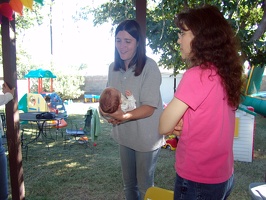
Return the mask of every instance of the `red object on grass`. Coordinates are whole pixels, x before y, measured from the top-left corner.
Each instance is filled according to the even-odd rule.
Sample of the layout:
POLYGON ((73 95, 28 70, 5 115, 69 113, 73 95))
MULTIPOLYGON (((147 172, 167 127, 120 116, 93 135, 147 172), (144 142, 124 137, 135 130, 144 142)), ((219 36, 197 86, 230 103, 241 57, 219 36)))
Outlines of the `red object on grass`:
POLYGON ((161 147, 163 148, 173 150, 175 150, 177 146, 178 140, 178 138, 176 137, 172 138, 166 140, 166 144, 161 147))

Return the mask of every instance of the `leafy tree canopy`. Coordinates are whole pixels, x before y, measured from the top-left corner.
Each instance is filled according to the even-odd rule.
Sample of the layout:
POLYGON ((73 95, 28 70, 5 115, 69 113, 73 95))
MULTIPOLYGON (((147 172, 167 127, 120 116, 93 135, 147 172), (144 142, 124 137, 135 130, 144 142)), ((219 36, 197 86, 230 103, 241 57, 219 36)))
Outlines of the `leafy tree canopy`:
MULTIPOLYGON (((82 70, 86 69, 88 66, 83 63, 78 66, 69 66, 69 70, 61 71, 53 67, 55 64, 51 62, 51 67, 43 64, 31 62, 31 55, 29 55, 23 47, 23 41, 25 32, 29 29, 36 26, 43 24, 44 17, 47 16, 51 19, 51 9, 53 5, 53 2, 47 2, 46 6, 42 6, 35 3, 33 11, 27 8, 23 8, 23 16, 15 15, 16 37, 16 50, 17 62, 16 60, 17 68, 17 79, 23 79, 25 75, 31 70, 41 68, 51 70, 58 77, 54 79, 54 91, 59 94, 62 99, 75 99, 80 97, 84 92, 84 87, 85 79, 83 75, 84 74, 82 70)), ((50 79, 43 79, 43 91, 50 91, 50 79)), ((32 79, 33 84, 31 86, 31 90, 37 92, 37 80, 32 79)), ((2 53, 2 47, 0 50, 0 56, 2 53)), ((2 57, 0 57, 0 63, 2 63, 2 57)), ((0 44, 1 46, 1 39, 0 44)))
MULTIPOLYGON (((207 0, 203 1, 199 0, 160 0, 156 2, 149 0, 147 2, 147 32, 148 45, 153 51, 153 53, 161 53, 159 64, 169 69, 173 67, 176 74, 179 70, 184 69, 184 65, 179 54, 179 45, 177 45, 177 29, 174 23, 174 15, 186 8, 199 6, 205 4, 215 5, 220 8, 221 11, 235 29, 236 33, 240 40, 242 51, 241 53, 245 60, 248 60, 252 65, 261 66, 265 65, 266 61, 266 36, 265 32, 266 26, 266 0, 254 1, 256 0, 243 0, 239 1, 223 0, 207 0)), ((111 0, 95 9, 90 9, 89 7, 85 7, 80 10, 79 19, 83 19, 86 20, 91 12, 94 16, 94 25, 100 25, 110 20, 114 26, 114 27, 125 19, 132 19, 136 18, 136 8, 133 0, 111 0)))

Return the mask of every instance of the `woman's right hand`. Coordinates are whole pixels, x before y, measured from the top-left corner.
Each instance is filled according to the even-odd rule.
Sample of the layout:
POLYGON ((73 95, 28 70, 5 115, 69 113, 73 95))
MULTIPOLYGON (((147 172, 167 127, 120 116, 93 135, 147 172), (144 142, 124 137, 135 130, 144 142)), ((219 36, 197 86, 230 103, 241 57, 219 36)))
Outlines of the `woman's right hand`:
MULTIPOLYGON (((116 112, 112 114, 106 113, 103 111, 102 110, 100 106, 99 107, 99 111, 101 116, 105 117, 107 119, 108 123, 113 123, 111 124, 116 125, 122 122, 120 122, 120 121, 113 117, 115 116, 112 115, 118 115, 116 113, 120 111, 116 111, 116 112)), ((121 108, 120 110, 122 111, 121 108)))
POLYGON ((176 126, 175 127, 172 134, 177 135, 175 136, 180 136, 182 132, 183 125, 183 121, 181 118, 180 120, 176 126))

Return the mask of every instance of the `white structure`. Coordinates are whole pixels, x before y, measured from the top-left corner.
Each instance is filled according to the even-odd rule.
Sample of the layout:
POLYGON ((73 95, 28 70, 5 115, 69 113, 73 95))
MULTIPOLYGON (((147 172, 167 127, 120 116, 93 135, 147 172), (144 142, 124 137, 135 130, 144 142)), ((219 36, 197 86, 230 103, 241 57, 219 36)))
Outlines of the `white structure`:
MULTIPOLYGON (((174 76, 172 76, 172 73, 168 71, 163 71, 161 70, 162 79, 162 83, 160 87, 161 95, 162 95, 162 99, 164 104, 168 104, 172 99, 174 95, 175 88, 174 87, 174 76)), ((178 74, 176 77, 176 87, 177 87, 181 79, 183 74, 178 74)))
POLYGON ((244 109, 244 110, 240 108, 236 112, 236 121, 235 136, 233 145, 234 159, 235 160, 237 161, 252 162, 253 156, 254 133, 255 113, 252 112, 244 109))

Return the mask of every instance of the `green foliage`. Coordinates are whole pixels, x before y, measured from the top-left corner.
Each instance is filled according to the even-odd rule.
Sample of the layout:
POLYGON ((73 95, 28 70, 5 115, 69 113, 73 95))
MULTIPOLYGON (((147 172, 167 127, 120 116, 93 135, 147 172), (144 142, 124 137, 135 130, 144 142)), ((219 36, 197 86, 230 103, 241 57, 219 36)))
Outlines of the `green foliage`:
MULTIPOLYGON (((26 73, 28 73, 29 70, 34 69, 40 68, 31 63, 28 62, 31 58, 31 57, 23 48, 23 37, 25 33, 25 31, 37 25, 38 25, 42 24, 43 18, 43 16, 47 15, 47 11, 43 9, 43 7, 36 3, 34 5, 34 9, 32 10, 26 7, 24 7, 23 12, 23 16, 21 16, 16 13, 15 14, 15 18, 16 44, 16 48, 17 54, 16 52, 17 62, 16 60, 17 66, 17 79, 19 79, 23 78, 26 73)), ((1 47, 0 50, 0 55, 2 55, 2 49, 1 47)), ((0 62, 2 65, 2 56, 0 58, 0 62)), ((0 44, 2 47, 1 43, 2 43, 0 39, 0 44)))
POLYGON ((22 47, 19 52, 19 53, 15 54, 17 55, 17 79, 23 79, 26 74, 32 69, 37 69, 41 67, 39 66, 37 66, 32 63, 29 63, 29 60, 31 60, 31 56, 28 54, 27 53, 22 47))
MULTIPOLYGON (((15 15, 16 23, 16 33, 17 41, 16 39, 17 73, 17 79, 23 79, 24 77, 30 70, 42 68, 51 70, 57 77, 57 78, 53 80, 53 84, 54 92, 58 93, 62 99, 75 99, 80 97, 84 92, 84 76, 80 72, 88 67, 86 64, 82 64, 79 66, 70 66, 69 71, 78 73, 66 73, 59 70, 56 71, 56 67, 53 67, 54 63, 51 63, 51 67, 44 66, 44 64, 34 63, 31 61, 31 57, 24 48, 23 43, 23 37, 27 30, 35 26, 42 25, 44 16, 49 16, 51 15, 50 11, 52 3, 50 5, 48 1, 47 6, 42 6, 35 3, 32 10, 25 8, 23 10, 23 16, 15 15), (48 69, 52 67, 54 69, 48 69)), ((50 92, 50 79, 43 78, 43 91, 50 92)), ((31 79, 31 91, 37 92, 38 80, 36 79, 31 79)), ((2 64, 2 57, 0 57, 0 61, 2 64)), ((1 48, 0 53, 1 55, 2 50, 1 48)))
MULTIPOLYGON (((244 0, 240 1, 222 0, 207 0, 203 1, 195 0, 165 0, 157 1, 158 5, 154 5, 154 2, 147 0, 147 33, 148 45, 153 51, 153 53, 161 53, 159 64, 169 69, 174 68, 174 73, 178 73, 178 70, 184 69, 184 64, 179 55, 179 47, 177 44, 177 29, 174 23, 174 16, 185 8, 194 7, 205 4, 210 4, 215 5, 220 8, 224 15, 233 26, 240 41, 242 50, 242 56, 252 64, 255 65, 265 65, 266 61, 265 53, 266 53, 265 45, 266 39, 265 29, 258 39, 252 40, 252 38, 256 32, 263 17, 263 1, 256 1, 244 0)), ((111 20, 113 25, 117 25, 123 20, 129 18, 135 18, 135 4, 130 0, 125 0, 121 1, 113 0, 103 4, 96 9, 91 10, 85 8, 81 11, 84 19, 87 14, 93 13, 94 17, 94 25, 99 25, 111 20)))
MULTIPOLYGON (((56 77, 56 78, 53 79, 53 92, 56 92, 63 100, 72 99, 76 99, 80 97, 80 96, 84 94, 85 83, 85 79, 84 76, 80 70, 76 66, 72 66, 67 70, 63 71, 54 67, 50 69, 56 77)), ((51 84, 50 79, 46 78, 45 78, 41 81, 43 81, 43 91, 48 92, 50 92, 50 88, 51 84)), ((35 87, 35 91, 37 91, 37 79, 35 79, 35 84, 32 84, 31 90, 34 90, 34 86, 35 87)), ((82 68, 82 66, 79 67, 82 68)))
POLYGON ((54 82, 54 89, 57 94, 63 99, 74 99, 79 98, 83 93, 84 95, 84 89, 85 79, 83 75, 78 75, 72 74, 74 75, 65 74, 65 75, 61 73, 57 75, 57 77, 54 82))
MULTIPOLYGON (((177 29, 174 23, 174 16, 185 8, 198 6, 204 4, 212 4, 218 6, 225 16, 235 29, 237 35, 240 39, 242 50, 241 55, 253 65, 265 66, 266 60, 266 47, 265 43, 266 39, 265 29, 260 23, 266 21, 264 18, 266 16, 263 9, 263 1, 247 0, 236 1, 228 0, 207 0, 203 1, 197 0, 147 0, 147 45, 152 49, 153 53, 161 55, 159 65, 169 69, 174 69, 174 74, 176 74, 185 67, 179 53, 179 46, 177 43, 177 29), (260 28, 262 33, 257 34, 260 28)), ((17 71, 18 79, 21 79, 30 69, 47 68, 47 65, 43 66, 39 64, 30 62, 31 58, 23 48, 23 37, 27 29, 42 24, 44 16, 50 16, 53 1, 45 3, 48 6, 41 6, 35 3, 33 11, 26 8, 23 9, 23 16, 16 15, 17 51, 17 71)), ((132 19, 136 18, 136 9, 134 0, 111 0, 95 9, 88 6, 75 11, 75 15, 72 20, 89 20, 92 14, 94 17, 93 21, 95 26, 108 22, 113 24, 113 30, 123 19, 132 19)), ((71 76, 60 71, 56 73, 57 77, 54 82, 55 90, 65 98, 76 98, 83 93, 82 91, 84 82, 82 82, 81 73, 77 74, 78 78, 72 74, 71 76)), ((82 65, 73 67, 73 71, 81 72, 88 67, 86 64, 80 64, 82 65)), ((45 89, 49 90, 49 84, 45 85, 45 89)))
POLYGON ((44 7, 38 4, 34 4, 34 9, 32 10, 26 7, 24 7, 23 12, 23 16, 19 16, 17 13, 15 18, 16 22, 16 33, 21 35, 25 32, 24 31, 36 25, 41 25, 43 22, 43 16, 44 16, 48 15, 48 11, 42 8, 44 7))

